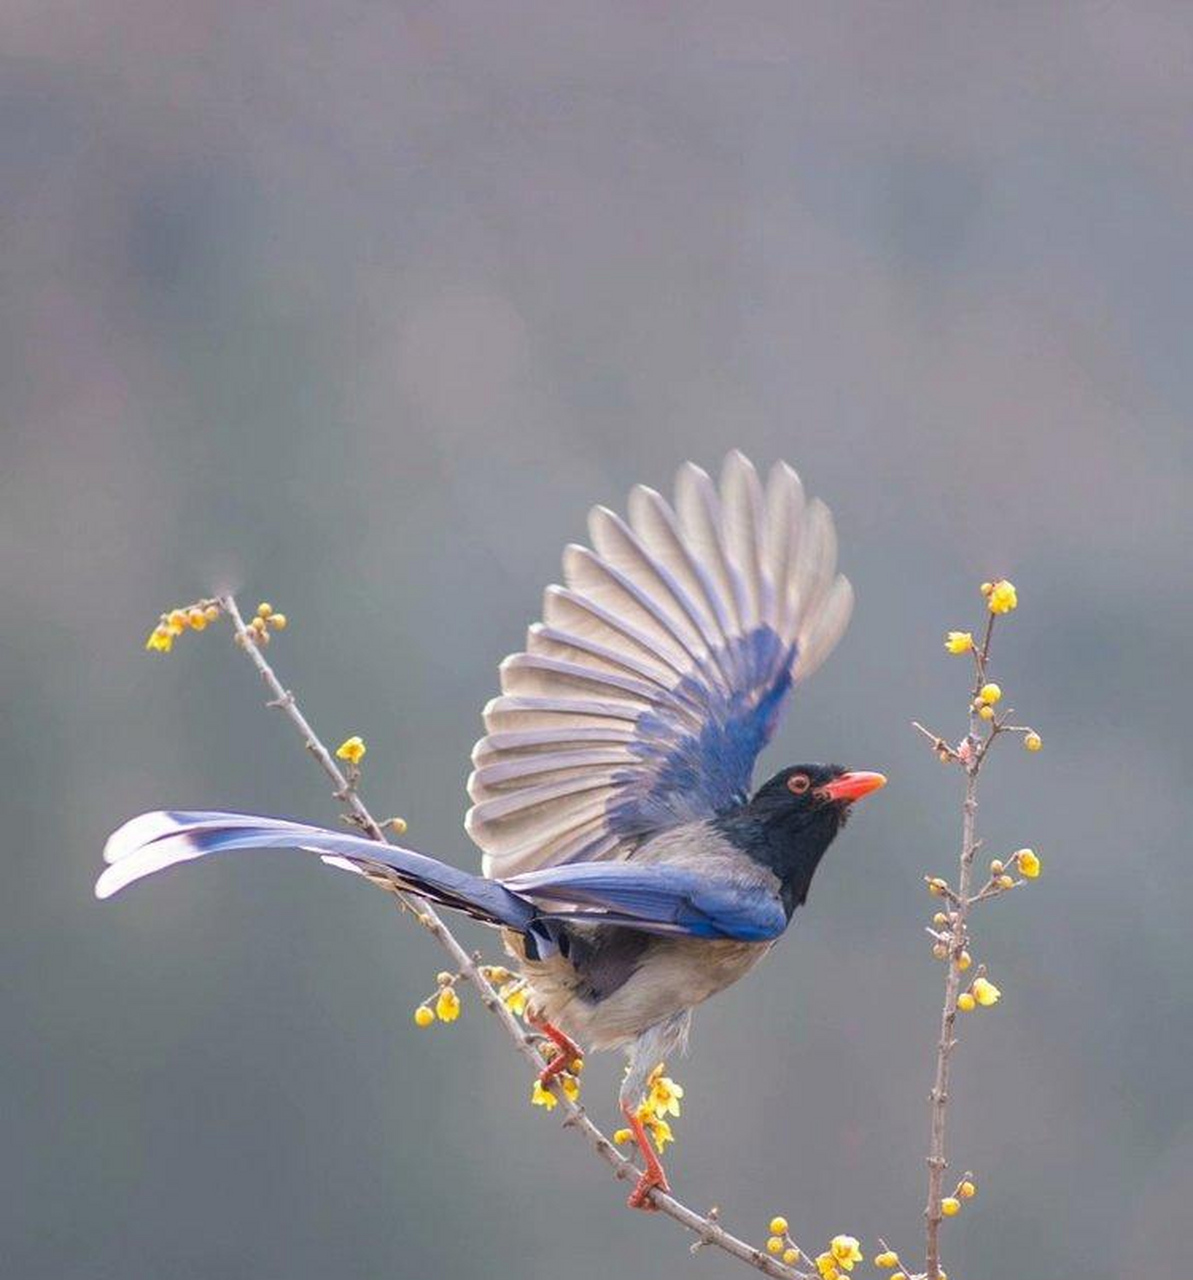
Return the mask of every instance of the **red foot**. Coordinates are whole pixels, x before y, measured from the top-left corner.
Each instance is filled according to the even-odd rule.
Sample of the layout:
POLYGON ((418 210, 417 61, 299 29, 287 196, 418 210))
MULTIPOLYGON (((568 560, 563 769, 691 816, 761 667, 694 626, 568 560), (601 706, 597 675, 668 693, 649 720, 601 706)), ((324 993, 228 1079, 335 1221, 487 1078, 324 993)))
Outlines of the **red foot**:
POLYGON ((652 1144, 644 1124, 635 1111, 623 1105, 622 1110, 630 1126, 646 1166, 627 1202, 627 1207, 656 1212, 657 1208, 649 1194, 654 1188, 668 1193, 670 1189, 664 1169, 652 1144))
POLYGON ((582 1051, 567 1035, 546 1020, 529 1018, 532 1026, 541 1031, 552 1041, 559 1051, 539 1073, 539 1081, 544 1087, 570 1067, 571 1063, 583 1057, 582 1051))

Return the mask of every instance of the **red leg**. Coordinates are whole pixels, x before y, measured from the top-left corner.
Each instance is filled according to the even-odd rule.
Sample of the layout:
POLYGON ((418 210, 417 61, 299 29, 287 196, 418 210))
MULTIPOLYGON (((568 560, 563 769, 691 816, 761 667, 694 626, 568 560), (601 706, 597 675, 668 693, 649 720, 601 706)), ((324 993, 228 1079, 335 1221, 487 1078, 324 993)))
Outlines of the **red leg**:
POLYGON ((637 1184, 627 1201, 628 1207, 653 1211, 656 1207, 648 1194, 654 1187, 664 1192, 671 1191, 664 1169, 653 1146, 644 1124, 635 1111, 624 1104, 622 1110, 629 1124, 645 1163, 646 1169, 640 1176, 637 1184))
POLYGON ((539 1082, 545 1086, 570 1067, 571 1063, 583 1056, 581 1049, 564 1033, 552 1024, 543 1019, 529 1018, 530 1024, 549 1038, 559 1051, 539 1073, 539 1082))

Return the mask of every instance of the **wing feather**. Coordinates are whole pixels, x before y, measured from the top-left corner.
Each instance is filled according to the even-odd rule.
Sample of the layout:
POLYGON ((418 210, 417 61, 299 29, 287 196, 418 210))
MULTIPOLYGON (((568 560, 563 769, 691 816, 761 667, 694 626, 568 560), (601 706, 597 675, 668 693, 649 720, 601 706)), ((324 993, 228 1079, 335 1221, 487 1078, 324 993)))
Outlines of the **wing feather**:
POLYGON ((798 474, 784 463, 774 465, 764 486, 750 460, 735 451, 725 459, 719 490, 705 472, 689 462, 678 471, 674 509, 655 491, 639 486, 630 493, 628 522, 602 506, 590 513, 592 549, 571 545, 564 552, 564 585, 547 588, 542 622, 531 627, 525 651, 501 663, 502 694, 485 708, 486 736, 474 748, 467 829, 484 854, 485 874, 501 877, 573 863, 625 859, 642 841, 671 826, 725 812, 745 800, 755 759, 770 737, 794 681, 809 675, 831 651, 848 622, 853 595, 847 581, 836 573, 837 542, 830 513, 821 501, 807 501, 798 474))

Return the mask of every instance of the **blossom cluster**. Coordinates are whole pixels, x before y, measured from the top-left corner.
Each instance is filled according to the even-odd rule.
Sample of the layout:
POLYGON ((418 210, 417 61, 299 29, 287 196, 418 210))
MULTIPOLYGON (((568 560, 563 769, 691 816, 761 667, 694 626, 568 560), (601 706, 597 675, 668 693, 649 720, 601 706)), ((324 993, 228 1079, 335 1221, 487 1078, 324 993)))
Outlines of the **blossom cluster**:
MULTIPOLYGON (((665 1074, 665 1064, 659 1062, 648 1077, 644 1098, 636 1113, 637 1118, 646 1128, 660 1153, 664 1151, 667 1143, 674 1141, 674 1134, 667 1117, 679 1117, 681 1113, 680 1101, 684 1095, 684 1088, 665 1074)), ((613 1133, 613 1142, 620 1144, 628 1143, 633 1137, 632 1130, 623 1127, 613 1133)))

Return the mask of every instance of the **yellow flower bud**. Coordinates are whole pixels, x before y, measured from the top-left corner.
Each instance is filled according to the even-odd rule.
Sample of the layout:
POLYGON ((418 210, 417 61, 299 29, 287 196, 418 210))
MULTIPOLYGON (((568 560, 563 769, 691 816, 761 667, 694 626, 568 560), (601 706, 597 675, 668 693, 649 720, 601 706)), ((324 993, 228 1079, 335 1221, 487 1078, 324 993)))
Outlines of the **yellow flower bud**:
POLYGON ((984 596, 989 596, 993 590, 994 584, 988 581, 983 581, 980 586, 980 593, 984 596))
POLYGON ((976 1003, 974 996, 968 992, 962 992, 957 999, 957 1005, 958 1009, 964 1012, 969 1012, 974 1010, 976 1003))
POLYGON ((776 1216, 770 1221, 769 1230, 772 1235, 779 1236, 785 1235, 788 1230, 788 1222, 783 1216, 776 1216))
POLYGON ((407 822, 402 817, 394 817, 388 820, 387 825, 393 833, 399 836, 405 834, 408 828, 407 822))
POLYGON ((437 985, 444 986, 451 984, 454 975, 447 971, 440 971, 436 976, 437 985))
POLYGON ((199 609, 192 609, 188 615, 188 623, 194 630, 201 631, 207 627, 207 618, 204 611, 199 609))
POLYGON ((976 1194, 976 1186, 972 1181, 967 1179, 962 1181, 959 1185, 958 1190, 959 1195, 964 1199, 972 1199, 976 1194))
POLYGON ((274 613, 269 618, 269 624, 276 630, 283 630, 287 625, 288 620, 285 614, 281 613, 274 613))
POLYGON ((217 605, 212 604, 206 607, 204 612, 206 619, 209 623, 218 620, 221 611, 217 605))
POLYGON ((881 1268, 886 1269, 895 1267, 898 1263, 898 1255, 893 1251, 887 1251, 879 1253, 875 1256, 874 1261, 875 1265, 881 1268))
POLYGON ((784 1240, 779 1236, 775 1235, 770 1237, 767 1241, 766 1247, 768 1252, 773 1255, 777 1255, 782 1253, 785 1247, 784 1240))
POLYGON ((337 757, 356 766, 362 760, 367 751, 366 745, 360 736, 355 735, 350 737, 340 744, 335 753, 337 757))
POLYGON ((897 1271, 891 1275, 891 1280, 907 1280, 906 1274, 901 1271, 897 1271))
POLYGON ((1017 606, 1017 593, 1015 587, 1010 581, 1003 579, 993 584, 987 598, 987 604, 991 613, 998 614, 1005 614, 1014 610, 1017 606))
POLYGON ((1002 696, 1002 691, 1000 686, 992 681, 982 686, 978 696, 980 701, 988 705, 992 705, 998 702, 1002 696))
POLYGON ((932 947, 932 953, 935 958, 942 960, 946 958, 948 954, 948 948, 944 943, 938 942, 932 947))
POLYGON ((984 705, 979 708, 978 713, 979 717, 985 721, 989 721, 993 720, 995 713, 993 709, 990 705, 984 705))
POLYGON ((948 631, 943 645, 950 654, 959 655, 971 651, 974 646, 973 636, 970 632, 954 631, 948 631))
POLYGON ((959 1200, 954 1197, 944 1197, 941 1202, 941 1211, 946 1216, 955 1216, 959 1211, 961 1207, 959 1200))
POLYGON ((936 896, 943 896, 947 888, 947 882, 941 878, 937 877, 933 877, 928 880, 928 886, 929 892, 936 896))
POLYGON ((963 950, 958 957, 957 964, 959 971, 964 972, 970 968, 972 964, 972 957, 968 951, 963 950))
POLYGON ((1014 880, 1012 876, 1008 874, 1002 874, 997 879, 997 883, 1000 888, 1004 890, 1011 889, 1014 885, 1014 880))
POLYGON ((1026 733, 1024 740, 1024 746, 1029 751, 1036 752, 1042 749, 1042 740, 1039 734, 1034 731, 1026 733))
POLYGON ((435 1020, 435 1013, 429 1006, 422 1004, 417 1007, 414 1014, 414 1020, 417 1026, 421 1028, 425 1028, 431 1025, 435 1020))
POLYGON ((631 1141, 633 1137, 632 1131, 627 1128, 622 1128, 615 1131, 612 1136, 614 1144, 623 1145, 631 1141))
POLYGON ((794 1247, 789 1247, 784 1252, 782 1256, 783 1263, 788 1266, 792 1266, 799 1260, 800 1252, 798 1248, 794 1247))
POLYGON ((990 864, 990 869, 992 876, 1000 875, 1004 869, 1004 863, 999 859, 993 859, 990 864))
POLYGON ((190 618, 188 613, 180 609, 175 609, 170 612, 167 620, 169 625, 180 630, 189 625, 190 618))
POLYGON ((947 914, 943 912, 936 912, 933 917, 933 923, 938 926, 943 926, 947 924, 949 920, 949 918, 947 914))
POLYGON ((1038 878, 1041 870, 1041 862, 1035 852, 1029 848, 1018 850, 1016 856, 1020 872, 1025 878, 1032 879, 1038 878))
POLYGON ((273 612, 273 608, 271 604, 267 602, 262 602, 257 607, 256 614, 262 618, 268 619, 273 612))
POLYGON ((972 991, 977 1003, 985 1007, 990 1007, 997 1003, 1001 996, 1000 990, 985 978, 979 977, 973 984, 972 991))

